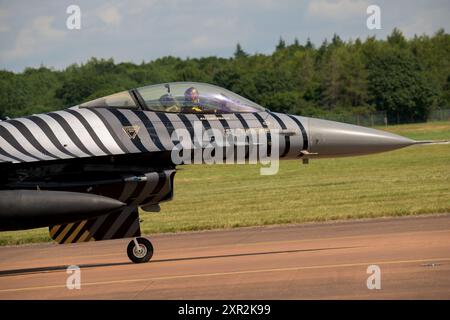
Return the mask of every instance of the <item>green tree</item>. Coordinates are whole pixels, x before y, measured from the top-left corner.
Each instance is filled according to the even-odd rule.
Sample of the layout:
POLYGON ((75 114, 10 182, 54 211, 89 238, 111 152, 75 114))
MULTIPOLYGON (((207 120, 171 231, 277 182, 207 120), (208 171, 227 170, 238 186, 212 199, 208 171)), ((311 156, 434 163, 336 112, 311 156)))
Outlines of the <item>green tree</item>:
POLYGON ((244 58, 248 56, 248 55, 242 48, 240 44, 241 43, 237 43, 235 52, 234 53, 234 57, 237 58, 244 58))
POLYGON ((388 48, 378 54, 376 59, 371 60, 368 65, 368 71, 370 102, 374 104, 378 110, 384 110, 388 112, 389 121, 394 122, 425 121, 431 108, 432 103, 436 93, 426 80, 418 63, 412 53, 404 49, 394 48, 388 48))
POLYGON ((278 50, 276 51, 281 50, 286 48, 286 44, 285 40, 281 37, 279 39, 278 45, 277 43, 276 50, 278 50))
POLYGON ((305 48, 308 49, 314 49, 314 46, 309 37, 308 36, 307 41, 305 45, 305 48))
POLYGON ((399 29, 395 28, 394 28, 390 35, 387 37, 387 41, 390 45, 395 46, 401 47, 402 48, 406 48, 407 46, 407 41, 404 36, 402 32, 399 29))

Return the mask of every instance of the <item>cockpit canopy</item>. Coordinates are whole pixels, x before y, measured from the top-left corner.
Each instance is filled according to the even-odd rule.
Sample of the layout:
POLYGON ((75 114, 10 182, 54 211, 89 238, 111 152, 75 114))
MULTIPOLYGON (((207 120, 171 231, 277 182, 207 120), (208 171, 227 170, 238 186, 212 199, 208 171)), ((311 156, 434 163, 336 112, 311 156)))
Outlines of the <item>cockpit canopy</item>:
POLYGON ((142 109, 162 112, 185 113, 211 113, 215 114, 234 113, 251 113, 264 111, 265 108, 249 100, 230 91, 214 85, 190 82, 177 82, 147 86, 118 93, 81 104, 79 107, 84 108, 106 107, 115 108, 142 109))

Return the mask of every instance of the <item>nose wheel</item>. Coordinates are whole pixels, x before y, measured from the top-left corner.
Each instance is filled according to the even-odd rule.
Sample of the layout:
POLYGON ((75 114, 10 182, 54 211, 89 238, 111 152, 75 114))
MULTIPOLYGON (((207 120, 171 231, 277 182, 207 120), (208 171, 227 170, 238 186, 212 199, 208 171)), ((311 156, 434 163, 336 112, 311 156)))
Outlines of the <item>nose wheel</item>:
POLYGON ((130 260, 135 263, 141 263, 148 262, 152 258, 153 254, 153 247, 151 243, 148 239, 139 237, 133 239, 128 245, 127 250, 127 254, 130 260))

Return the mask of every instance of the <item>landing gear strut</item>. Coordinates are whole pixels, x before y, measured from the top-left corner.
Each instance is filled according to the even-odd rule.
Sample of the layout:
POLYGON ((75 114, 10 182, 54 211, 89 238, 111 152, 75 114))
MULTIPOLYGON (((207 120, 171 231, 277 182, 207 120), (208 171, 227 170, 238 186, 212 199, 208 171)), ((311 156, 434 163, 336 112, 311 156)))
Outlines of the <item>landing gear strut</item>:
POLYGON ((145 238, 139 237, 133 239, 128 245, 127 250, 127 254, 130 260, 135 263, 141 263, 148 262, 152 258, 153 254, 153 247, 150 241, 145 238))

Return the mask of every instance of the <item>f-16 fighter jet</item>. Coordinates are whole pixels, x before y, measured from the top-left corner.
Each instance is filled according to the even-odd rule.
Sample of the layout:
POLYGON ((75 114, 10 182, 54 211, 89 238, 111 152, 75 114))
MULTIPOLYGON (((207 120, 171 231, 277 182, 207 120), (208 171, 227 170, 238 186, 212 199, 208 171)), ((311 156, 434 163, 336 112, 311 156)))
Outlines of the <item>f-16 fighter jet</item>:
POLYGON ((61 244, 124 238, 131 238, 126 252, 131 261, 138 263, 149 261, 154 253, 152 243, 141 235, 138 209, 155 212, 159 211, 159 203, 172 199, 176 167, 188 163, 213 163, 293 159, 298 159, 306 163, 308 159, 362 155, 392 150, 415 144, 415 141, 390 133, 363 127, 336 122, 272 112, 257 104, 228 90, 210 84, 178 82, 143 87, 110 95, 63 110, 0 121, 0 231, 48 227, 51 238, 61 244))

